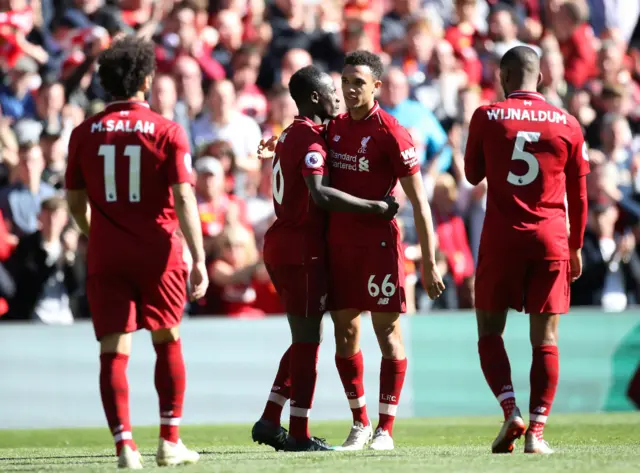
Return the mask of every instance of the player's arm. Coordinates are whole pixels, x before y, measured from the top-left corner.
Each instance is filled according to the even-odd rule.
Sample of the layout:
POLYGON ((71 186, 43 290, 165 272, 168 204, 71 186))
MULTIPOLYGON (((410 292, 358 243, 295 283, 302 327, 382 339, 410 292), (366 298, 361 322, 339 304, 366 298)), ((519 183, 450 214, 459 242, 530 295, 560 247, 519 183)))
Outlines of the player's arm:
POLYGON ((398 178, 405 193, 413 208, 414 220, 422 254, 422 267, 423 283, 428 294, 431 299, 439 297, 445 287, 442 281, 435 259, 435 238, 430 206, 428 202, 413 141, 408 131, 396 123, 390 132, 387 150, 389 154, 394 173, 398 178))
POLYGON ((486 112, 483 107, 479 107, 473 114, 469 127, 468 136, 464 160, 464 166, 465 176, 471 185, 477 185, 486 177, 485 170, 485 162, 482 141, 482 126, 486 116, 486 112))
POLYGON ((90 228, 90 215, 91 213, 87 194, 85 189, 73 190, 68 189, 66 193, 66 198, 70 213, 81 231, 84 235, 88 236, 90 228))
POLYGON ((386 201, 374 201, 359 198, 333 188, 329 187, 329 178, 328 174, 310 174, 304 176, 306 184, 315 203, 320 207, 326 210, 336 212, 367 213, 380 215, 390 219, 394 217, 398 210, 398 205, 392 197, 388 197, 386 201))
POLYGON ((86 186, 79 160, 79 142, 80 132, 77 127, 73 131, 70 137, 68 148, 67 168, 65 174, 66 198, 70 213, 80 229, 82 233, 88 236, 90 228, 90 207, 86 190, 86 186))
POLYGON ((190 182, 182 182, 172 186, 174 200, 175 210, 179 220, 181 230, 193 259, 194 264, 204 264, 205 258, 202 231, 196 198, 190 182))
POLYGON ((568 215, 570 228, 569 245, 571 250, 580 250, 583 245, 588 213, 586 176, 589 172, 588 151, 581 131, 578 127, 575 132, 572 153, 568 159, 565 171, 566 177, 566 185, 568 209, 568 215))

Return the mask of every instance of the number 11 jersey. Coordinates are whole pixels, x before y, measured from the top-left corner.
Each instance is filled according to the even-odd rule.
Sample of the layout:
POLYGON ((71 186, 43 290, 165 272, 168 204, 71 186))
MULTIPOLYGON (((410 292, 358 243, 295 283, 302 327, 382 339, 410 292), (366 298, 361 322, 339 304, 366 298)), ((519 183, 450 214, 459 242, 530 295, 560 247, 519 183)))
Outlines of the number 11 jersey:
POLYGON ((534 92, 516 91, 508 96, 506 100, 478 108, 471 119, 465 157, 465 173, 473 184, 487 177, 487 206, 480 246, 480 254, 519 254, 529 259, 569 260, 569 250, 565 201, 567 180, 576 181, 589 172, 589 161, 581 129, 577 120, 565 111, 547 103, 542 95, 534 92))
POLYGON ((181 127, 150 110, 145 102, 120 101, 109 104, 104 111, 87 119, 73 131, 70 139, 65 183, 68 190, 86 189, 91 208, 91 221, 88 254, 88 273, 119 272, 126 268, 141 268, 153 274, 185 267, 182 242, 176 233, 179 227, 171 186, 180 183, 192 183, 192 166, 187 135, 181 127))

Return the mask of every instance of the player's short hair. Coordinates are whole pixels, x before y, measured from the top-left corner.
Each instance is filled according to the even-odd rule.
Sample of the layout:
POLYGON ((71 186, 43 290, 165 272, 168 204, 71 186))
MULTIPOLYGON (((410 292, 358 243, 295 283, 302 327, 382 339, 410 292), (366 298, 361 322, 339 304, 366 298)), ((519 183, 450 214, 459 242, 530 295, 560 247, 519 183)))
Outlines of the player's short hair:
POLYGON ((384 71, 384 67, 381 58, 377 55, 368 51, 360 50, 349 53, 345 58, 344 65, 361 66, 368 66, 376 80, 380 80, 384 71))
POLYGON ((61 195, 55 195, 45 200, 41 204, 41 210, 44 211, 53 212, 60 209, 66 209, 66 201, 61 195))
POLYGON ((540 70, 540 57, 534 49, 528 46, 517 46, 508 50, 501 59, 499 68, 520 71, 523 75, 538 74, 540 70))
POLYGON ((154 74, 156 65, 155 51, 153 43, 133 36, 129 36, 117 41, 108 49, 101 53, 98 60, 100 81, 103 87, 113 98, 124 99, 133 97, 142 89, 146 77, 154 74))
POLYGON ((298 106, 299 105, 305 103, 309 98, 312 92, 317 91, 322 88, 322 79, 324 74, 318 67, 311 65, 302 68, 295 72, 291 77, 288 85, 291 96, 298 106))

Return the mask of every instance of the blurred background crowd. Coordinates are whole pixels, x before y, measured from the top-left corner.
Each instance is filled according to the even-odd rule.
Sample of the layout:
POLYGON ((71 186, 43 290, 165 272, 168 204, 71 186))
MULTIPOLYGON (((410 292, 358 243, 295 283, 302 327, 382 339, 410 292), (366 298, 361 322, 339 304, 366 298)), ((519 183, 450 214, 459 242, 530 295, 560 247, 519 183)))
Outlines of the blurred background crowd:
POLYGON ((438 237, 437 258, 448 289, 433 306, 420 286, 420 251, 409 205, 398 188, 402 208, 399 216, 405 244, 409 312, 473 307, 474 267, 485 210, 486 182, 474 187, 464 179, 463 158, 469 121, 476 107, 503 98, 496 72, 502 53, 517 44, 530 44, 541 53, 544 79, 539 88, 548 101, 571 112, 582 124, 589 148, 592 171, 588 178, 589 218, 583 253, 584 274, 572 287, 572 304, 618 311, 638 302, 640 291, 640 261, 636 241, 640 236, 640 61, 639 0, 187 0, 0 0, 0 213, 0 320, 32 319, 48 323, 67 323, 90 315, 84 292, 86 242, 69 220, 62 193, 68 139, 72 129, 86 117, 102 110, 108 101, 96 77, 96 56, 118 35, 135 34, 155 41, 158 69, 150 99, 151 109, 182 125, 189 135, 195 162, 197 194, 212 283, 206 299, 185 309, 191 314, 259 317, 284 311, 261 261, 262 237, 274 218, 271 196, 271 164, 255 158, 260 139, 280 133, 292 121, 297 109, 286 89, 289 78, 298 68, 314 63, 333 75, 338 90, 344 54, 360 48, 379 53, 387 66, 379 102, 410 131, 416 143, 438 237))

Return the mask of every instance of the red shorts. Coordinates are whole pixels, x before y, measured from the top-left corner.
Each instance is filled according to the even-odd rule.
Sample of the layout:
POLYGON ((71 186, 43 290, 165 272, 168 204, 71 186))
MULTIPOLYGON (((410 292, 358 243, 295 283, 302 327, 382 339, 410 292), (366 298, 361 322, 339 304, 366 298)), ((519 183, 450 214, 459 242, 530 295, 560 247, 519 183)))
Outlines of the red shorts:
POLYGON ((160 277, 141 276, 137 277, 133 274, 96 274, 88 277, 86 287, 95 332, 98 340, 108 334, 133 332, 140 329, 155 330, 174 327, 179 324, 182 318, 187 296, 186 288, 187 274, 186 270, 178 269, 162 273, 160 277))
POLYGON ((280 265, 266 264, 266 268, 286 310, 287 314, 306 317, 323 315, 326 310, 327 302, 327 278, 326 263, 319 261, 305 265, 298 265, 284 264, 280 265))
POLYGON ((570 264, 568 260, 537 260, 517 259, 490 255, 480 255, 475 280, 475 305, 477 309, 497 312, 506 310, 510 308, 530 314, 539 313, 566 314, 569 310, 570 298, 570 264))
POLYGON ((356 309, 362 311, 400 313, 406 312, 404 256, 402 246, 398 244, 390 246, 365 246, 335 245, 329 248, 329 304, 331 310, 356 309))

